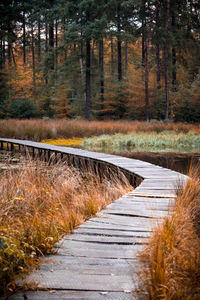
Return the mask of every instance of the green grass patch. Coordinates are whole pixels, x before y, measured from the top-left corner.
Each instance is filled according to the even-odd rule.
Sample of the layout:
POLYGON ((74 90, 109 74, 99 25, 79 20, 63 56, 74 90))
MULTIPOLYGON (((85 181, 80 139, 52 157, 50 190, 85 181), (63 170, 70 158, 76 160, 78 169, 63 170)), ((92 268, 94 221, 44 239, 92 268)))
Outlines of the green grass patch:
POLYGON ((95 137, 87 138, 83 140, 82 146, 86 149, 105 152, 112 152, 119 153, 123 151, 132 152, 136 151, 161 152, 200 152, 200 135, 191 132, 185 133, 181 132, 179 133, 171 131, 164 131, 160 133, 153 132, 149 133, 144 132, 125 134, 103 135, 95 137))

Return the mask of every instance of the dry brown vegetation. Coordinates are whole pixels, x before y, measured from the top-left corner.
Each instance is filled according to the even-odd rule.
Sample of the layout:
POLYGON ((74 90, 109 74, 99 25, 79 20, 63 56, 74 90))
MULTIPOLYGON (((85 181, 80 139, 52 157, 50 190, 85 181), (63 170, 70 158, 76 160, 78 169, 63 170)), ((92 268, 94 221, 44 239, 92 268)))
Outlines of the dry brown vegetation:
POLYGON ((44 139, 69 138, 78 137, 89 137, 104 134, 124 133, 139 132, 157 132, 166 131, 187 132, 191 131, 196 133, 200 133, 200 124, 171 123, 167 123, 161 122, 156 121, 147 123, 148 122, 134 121, 93 121, 89 122, 84 120, 68 120, 64 119, 52 120, 44 120, 40 119, 36 120, 20 120, 10 119, 8 120, 0 120, 0 136, 10 138, 27 139, 36 141, 40 141, 44 139))
POLYGON ((0 182, 0 218, 1 222, 0 227, 0 292, 6 289, 12 291, 15 287, 14 281, 16 274, 27 272, 27 266, 35 265, 36 260, 39 255, 52 251, 53 244, 57 241, 66 233, 70 232, 79 224, 94 214, 103 207, 131 189, 131 187, 123 174, 110 174, 110 179, 97 175, 90 167, 86 170, 80 171, 61 162, 53 166, 48 166, 37 160, 35 161, 22 161, 19 169, 14 171, 11 168, 1 173, 0 182))
POLYGON ((140 280, 138 295, 138 299, 152 299, 183 300, 188 299, 195 300, 200 299, 200 175, 197 170, 188 181, 183 191, 178 195, 176 205, 172 216, 166 218, 162 226, 156 229, 154 234, 147 248, 141 255, 142 269, 139 276, 140 280))

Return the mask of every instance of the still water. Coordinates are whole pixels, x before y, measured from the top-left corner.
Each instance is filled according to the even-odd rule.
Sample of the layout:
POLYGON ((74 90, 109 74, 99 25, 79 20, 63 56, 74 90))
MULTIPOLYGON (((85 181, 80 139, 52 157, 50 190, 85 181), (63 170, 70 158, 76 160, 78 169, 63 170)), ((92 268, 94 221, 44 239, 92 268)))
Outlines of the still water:
POLYGON ((200 168, 200 153, 188 153, 190 154, 182 153, 171 153, 173 152, 168 153, 162 152, 158 153, 150 152, 125 152, 119 154, 123 156, 140 160, 144 161, 167 168, 171 169, 184 174, 188 174, 189 171, 192 166, 197 166, 198 164, 200 168))

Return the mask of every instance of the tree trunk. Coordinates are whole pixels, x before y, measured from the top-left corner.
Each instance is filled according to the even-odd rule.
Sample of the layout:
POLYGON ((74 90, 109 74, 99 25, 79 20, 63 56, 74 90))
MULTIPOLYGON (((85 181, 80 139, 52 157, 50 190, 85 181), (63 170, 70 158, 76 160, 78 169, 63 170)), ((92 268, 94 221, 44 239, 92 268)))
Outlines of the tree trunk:
MULTIPOLYGON (((173 44, 172 51, 172 89, 175 93, 176 90, 177 80, 176 63, 176 49, 174 45, 173 44)), ((172 30, 175 37, 176 31, 176 23, 174 14, 173 12, 172 19, 172 30)))
POLYGON ((83 64, 84 52, 83 45, 83 41, 81 41, 80 48, 80 67, 81 77, 82 83, 84 86, 84 79, 83 64))
POLYGON ((143 0, 142 3, 142 66, 145 66, 145 39, 146 41, 145 32, 146 23, 145 18, 145 2, 147 1, 143 0))
POLYGON ((4 68, 3 67, 3 39, 1 39, 0 46, 0 69, 4 68))
POLYGON ((57 73, 58 63, 58 22, 56 19, 55 30, 55 65, 56 71, 57 73))
POLYGON ((11 48, 11 52, 13 60, 13 63, 16 69, 16 66, 17 68, 16 63, 15 56, 13 50, 13 48, 11 48))
POLYGON ((85 116, 88 121, 90 120, 91 102, 91 76, 90 72, 91 62, 91 49, 90 40, 87 40, 86 43, 86 101, 85 116))
POLYGON ((5 39, 6 38, 2 37, 1 42, 1 52, 0 65, 0 69, 3 69, 5 65, 5 39))
POLYGON ((161 88, 161 77, 160 73, 161 75, 160 66, 160 46, 159 41, 156 41, 156 76, 157 88, 158 92, 161 88))
POLYGON ((169 34, 168 30, 169 22, 169 16, 170 4, 170 0, 167 0, 166 21, 165 19, 165 45, 164 50, 165 68, 165 97, 166 103, 165 116, 165 120, 168 120, 169 118, 169 81, 168 77, 169 59, 168 49, 169 47, 169 34))
POLYGON ((145 105, 146 121, 149 121, 149 47, 152 34, 152 31, 153 21, 155 17, 159 7, 159 1, 160 0, 156 1, 156 8, 152 16, 149 27, 146 44, 145 59, 145 105))
POLYGON ((49 47, 50 59, 51 57, 50 62, 50 69, 53 70, 54 70, 54 25, 52 21, 49 25, 49 47))
POLYGON ((34 104, 36 104, 36 78, 35 63, 35 57, 34 42, 34 38, 33 25, 31 25, 31 44, 32 60, 32 72, 33 78, 32 76, 33 80, 33 94, 34 104))
POLYGON ((48 24, 46 19, 45 24, 45 52, 47 55, 48 49, 48 24))
POLYGON ((23 10, 23 64, 25 68, 26 65, 26 26, 25 17, 25 13, 23 10))
POLYGON ((45 69, 44 71, 45 75, 44 73, 45 81, 46 85, 48 85, 48 64, 47 60, 48 50, 48 26, 47 19, 46 17, 45 24, 45 57, 46 55, 45 62, 45 66, 44 70, 45 69))
POLYGON ((111 74, 113 77, 114 73, 114 51, 113 38, 111 34, 111 74))
POLYGON ((128 43, 126 40, 125 45, 125 73, 127 76, 128 68, 128 43))
POLYGON ((100 77, 100 97, 101 105, 104 101, 104 43, 102 38, 99 42, 99 61, 100 77))
POLYGON ((38 19, 38 54, 37 52, 38 56, 38 60, 40 63, 41 59, 41 27, 40 16, 38 19))
POLYGON ((117 7, 117 28, 118 32, 117 43, 118 56, 117 54, 118 60, 118 81, 121 82, 122 80, 122 62, 121 45, 121 21, 120 14, 121 6, 120 1, 117 7))
MULTIPOLYGON (((160 46, 159 37, 157 33, 156 35, 156 46, 155 44, 156 50, 156 78, 157 86, 157 90, 158 92, 161 88, 161 78, 160 61, 160 46)), ((156 13, 156 25, 159 30, 160 23, 159 16, 159 8, 156 13)))
POLYGON ((149 119, 149 39, 148 37, 146 46, 145 65, 145 108, 146 120, 148 123, 149 119))
POLYGON ((11 65, 11 58, 12 52, 11 54, 12 49, 11 34, 11 28, 9 23, 8 25, 8 30, 7 45, 7 51, 8 63, 10 67, 11 65))
MULTIPOLYGON (((54 21, 51 16, 49 20, 49 47, 50 63, 50 69, 53 70, 54 70, 54 21)), ((53 8, 54 2, 54 0, 49 0, 49 1, 51 8, 53 8)))
POLYGON ((174 46, 172 49, 172 90, 175 92, 177 88, 176 86, 177 82, 177 78, 176 65, 176 50, 174 46))
MULTIPOLYGON (((145 47, 146 49, 145 44, 145 35, 144 28, 144 24, 142 24, 142 66, 146 65, 145 64, 145 47)), ((141 22, 144 23, 144 21, 141 22)))
POLYGON ((119 37, 118 38, 117 44, 118 48, 117 46, 118 52, 118 81, 120 82, 122 79, 122 63, 121 48, 121 41, 119 37))
POLYGON ((2 54, 3 66, 5 66, 6 56, 6 48, 5 43, 6 45, 5 40, 5 36, 3 39, 3 43, 2 48, 3 46, 2 50, 2 54))

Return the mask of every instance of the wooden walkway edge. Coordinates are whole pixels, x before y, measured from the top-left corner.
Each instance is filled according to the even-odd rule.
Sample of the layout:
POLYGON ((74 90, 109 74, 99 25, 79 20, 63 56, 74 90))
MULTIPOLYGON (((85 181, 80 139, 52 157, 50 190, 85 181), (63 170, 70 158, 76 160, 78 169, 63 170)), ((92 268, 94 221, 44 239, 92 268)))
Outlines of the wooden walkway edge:
POLYGON ((41 259, 40 270, 35 271, 26 278, 24 282, 38 285, 39 291, 21 291, 7 299, 14 300, 20 300, 24 299, 33 300, 57 300, 68 299, 97 300, 101 299, 126 300, 134 299, 132 292, 137 285, 136 269, 139 263, 137 258, 138 252, 143 248, 152 232, 153 228, 161 223, 163 217, 169 214, 169 207, 173 207, 173 202, 175 198, 175 185, 185 183, 188 177, 177 172, 138 160, 66 147, 59 147, 35 142, 10 139, 0 139, 1 149, 7 144, 6 149, 16 152, 16 145, 20 151, 28 147, 33 156, 37 152, 45 159, 50 158, 53 152, 54 158, 58 156, 72 159, 77 158, 79 163, 90 161, 97 165, 123 171, 135 187, 133 191, 126 194, 108 206, 94 217, 84 223, 72 234, 68 235, 57 245, 57 254, 46 256, 41 259))

